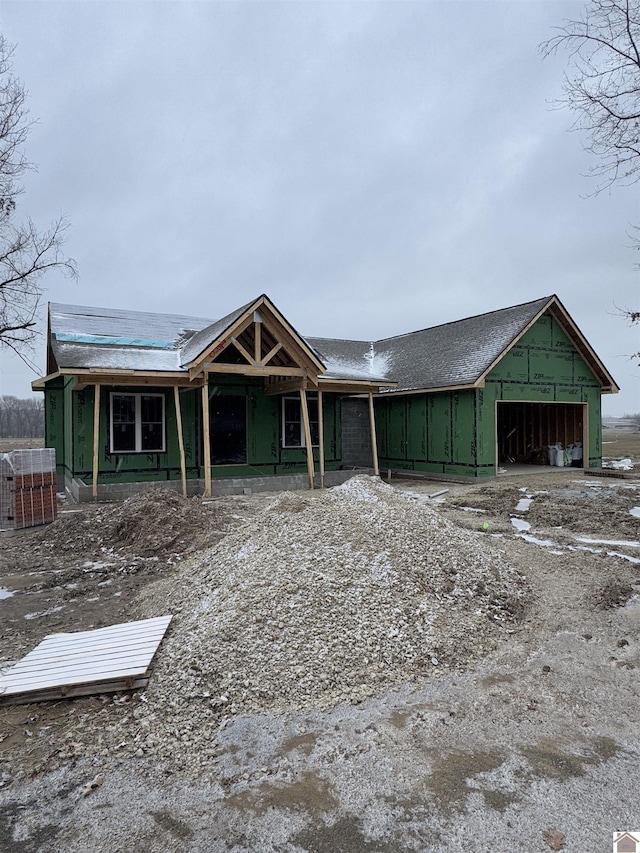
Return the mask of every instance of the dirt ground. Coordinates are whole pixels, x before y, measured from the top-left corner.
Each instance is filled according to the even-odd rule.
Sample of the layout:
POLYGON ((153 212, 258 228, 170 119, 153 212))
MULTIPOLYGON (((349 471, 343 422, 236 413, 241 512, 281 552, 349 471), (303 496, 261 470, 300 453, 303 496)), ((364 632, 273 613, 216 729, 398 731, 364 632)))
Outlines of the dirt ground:
MULTIPOLYGON (((356 853, 374 851, 611 850, 612 832, 640 828, 640 436, 604 435, 605 456, 633 458, 635 471, 595 477, 576 469, 531 469, 474 486, 404 479, 391 483, 470 534, 474 543, 505 560, 527 579, 526 604, 499 644, 466 668, 447 670, 434 665, 432 673, 371 690, 365 699, 322 708, 213 716, 209 733, 178 731, 178 698, 162 722, 170 753, 143 736, 150 716, 144 691, 13 706, 0 703, 0 849, 7 853, 119 851, 256 851, 356 853), (195 770, 182 758, 204 734, 209 741, 195 770)), ((61 506, 59 521, 44 528, 0 535, 0 668, 19 660, 49 633, 96 628, 146 615, 144 598, 155 581, 179 576, 182 565, 231 534, 251 530, 273 494, 187 501, 158 492, 121 504, 61 506)))

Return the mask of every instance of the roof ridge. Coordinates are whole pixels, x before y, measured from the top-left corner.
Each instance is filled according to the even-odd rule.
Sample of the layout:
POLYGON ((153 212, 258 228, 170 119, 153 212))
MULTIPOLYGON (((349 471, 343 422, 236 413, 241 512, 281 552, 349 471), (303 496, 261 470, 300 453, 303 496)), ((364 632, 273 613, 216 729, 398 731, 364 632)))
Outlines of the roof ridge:
POLYGON ((503 313, 530 305, 549 303, 553 298, 557 299, 557 295, 553 294, 549 296, 510 306, 504 308, 464 317, 416 330, 375 340, 373 343, 377 344, 398 339, 403 338, 444 327, 479 319, 480 318, 503 313))
POLYGON ((304 340, 327 341, 350 343, 358 343, 370 345, 377 343, 375 339, 363 339, 341 338, 336 338, 311 335, 304 335, 304 340))

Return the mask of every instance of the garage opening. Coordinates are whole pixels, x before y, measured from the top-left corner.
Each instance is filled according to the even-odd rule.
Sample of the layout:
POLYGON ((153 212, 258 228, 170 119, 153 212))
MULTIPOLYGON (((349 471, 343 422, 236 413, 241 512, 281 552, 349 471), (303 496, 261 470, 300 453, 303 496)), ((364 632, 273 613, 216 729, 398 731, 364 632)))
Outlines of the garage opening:
MULTIPOLYGON (((499 402, 497 406, 497 441, 498 461, 500 465, 517 464, 544 465, 550 464, 549 448, 560 444, 565 449, 579 442, 582 449, 586 444, 585 440, 586 404, 506 402, 499 402)), ((583 463, 582 458, 574 458, 573 464, 582 467, 583 463)))

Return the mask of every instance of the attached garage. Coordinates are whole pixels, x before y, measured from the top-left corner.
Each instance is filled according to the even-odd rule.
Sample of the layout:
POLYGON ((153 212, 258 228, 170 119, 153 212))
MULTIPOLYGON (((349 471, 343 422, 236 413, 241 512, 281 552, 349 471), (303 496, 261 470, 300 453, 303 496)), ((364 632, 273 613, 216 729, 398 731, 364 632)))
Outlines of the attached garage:
POLYGON ((381 467, 392 470, 422 472, 447 479, 494 477, 505 464, 549 464, 549 446, 560 444, 563 449, 580 442, 584 467, 601 467, 601 394, 620 390, 556 295, 546 298, 408 334, 371 343, 370 357, 378 364, 384 364, 388 375, 397 382, 397 388, 379 394, 376 399, 376 426, 381 467))

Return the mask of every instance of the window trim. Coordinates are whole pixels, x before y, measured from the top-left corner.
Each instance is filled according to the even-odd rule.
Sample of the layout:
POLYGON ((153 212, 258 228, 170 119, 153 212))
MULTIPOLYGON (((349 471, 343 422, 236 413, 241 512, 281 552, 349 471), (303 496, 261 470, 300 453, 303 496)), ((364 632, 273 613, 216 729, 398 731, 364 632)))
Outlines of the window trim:
MULTIPOLYGON (((299 394, 282 395, 281 412, 281 444, 282 448, 287 450, 306 449, 306 441, 302 411, 302 402, 299 394), (300 429, 300 444, 291 445, 286 443, 286 426, 287 422, 285 416, 285 401, 296 401, 300 407, 300 419, 299 423, 300 429)), ((312 392, 307 394, 307 403, 314 401, 318 405, 318 400, 317 393, 312 392)), ((310 418, 310 424, 316 424, 319 434, 319 416, 315 421, 310 418)), ((319 447, 319 440, 316 444, 312 442, 312 448, 319 447)))
POLYGON ((109 454, 116 455, 153 454, 166 452, 166 395, 162 393, 148 392, 111 391, 109 399, 110 403, 109 424, 109 454), (117 450, 114 446, 114 397, 133 397, 135 401, 134 425, 135 429, 135 450, 117 450), (162 418, 161 422, 162 432, 162 448, 142 449, 142 397, 151 397, 160 398, 162 402, 162 418))

